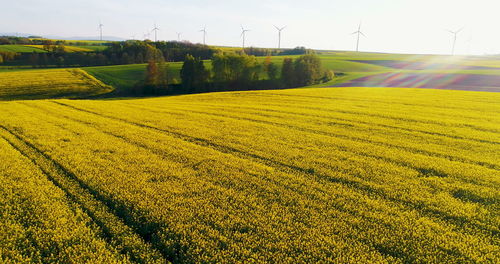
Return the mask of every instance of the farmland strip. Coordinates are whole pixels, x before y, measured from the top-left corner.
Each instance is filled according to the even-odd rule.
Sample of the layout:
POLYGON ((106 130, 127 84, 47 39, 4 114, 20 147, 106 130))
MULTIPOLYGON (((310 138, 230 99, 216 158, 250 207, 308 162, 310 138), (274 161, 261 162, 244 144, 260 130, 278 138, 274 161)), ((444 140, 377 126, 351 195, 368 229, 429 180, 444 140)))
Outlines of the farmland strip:
MULTIPOLYGON (((341 184, 384 199, 404 206, 410 209, 414 209, 425 215, 445 221, 458 226, 462 228, 471 227, 493 235, 498 235, 500 230, 486 223, 472 223, 466 218, 452 215, 442 211, 430 208, 426 208, 424 204, 391 196, 382 191, 376 190, 371 186, 361 182, 331 175, 321 174, 313 170, 288 164, 255 154, 251 153, 232 147, 218 144, 202 138, 190 136, 185 134, 169 130, 135 122, 121 118, 106 115, 77 107, 60 102, 54 102, 54 103, 80 111, 85 112, 102 117, 123 122, 140 127, 154 130, 172 135, 189 142, 204 146, 210 147, 218 151, 248 159, 249 158, 273 167, 279 167, 286 172, 290 170, 303 174, 310 175, 320 179, 341 184)), ((424 173, 439 174, 439 172, 435 172, 424 168, 417 168, 413 167, 415 170, 420 170, 424 173)), ((397 161, 388 160, 382 157, 366 155, 368 157, 386 161, 395 163, 397 161)), ((409 163, 401 163, 400 166, 405 166, 412 167, 409 163)))
POLYGON ((77 177, 54 160, 49 155, 44 153, 34 146, 13 130, 1 125, 0 129, 8 133, 4 138, 9 144, 39 167, 47 177, 51 181, 69 196, 73 200, 81 206, 94 221, 98 225, 100 226, 110 242, 127 254, 131 259, 140 263, 165 263, 164 257, 134 231, 134 229, 126 224, 126 219, 122 218, 114 213, 112 209, 102 201, 98 194, 83 183, 77 177))
MULTIPOLYGON (((485 167, 496 170, 500 170, 500 165, 490 163, 486 162, 476 161, 465 158, 419 149, 412 147, 397 145, 363 138, 354 136, 353 135, 349 136, 337 133, 315 130, 283 123, 261 120, 251 118, 247 118, 239 116, 235 116, 228 114, 223 114, 205 111, 200 111, 189 109, 189 113, 195 113, 201 115, 205 115, 242 120, 274 126, 278 126, 291 129, 314 134, 323 135, 335 138, 339 138, 371 144, 390 148, 399 149, 410 153, 414 153, 446 159, 452 161, 456 161, 485 167)), ((135 106, 136 108, 153 113, 166 114, 173 114, 172 107, 167 111, 155 111, 150 108, 135 106)), ((275 117, 277 116, 266 115, 253 112, 250 114, 266 117, 275 117)), ((233 109, 229 113, 246 113, 237 111, 233 109)), ((388 162, 398 163, 400 161, 392 160, 388 160, 388 162)), ((186 109, 182 109, 177 113, 182 113, 188 110, 186 109)), ((375 156, 378 158, 383 159, 383 157, 375 156)), ((362 153, 357 153, 360 155, 366 155, 362 153)))

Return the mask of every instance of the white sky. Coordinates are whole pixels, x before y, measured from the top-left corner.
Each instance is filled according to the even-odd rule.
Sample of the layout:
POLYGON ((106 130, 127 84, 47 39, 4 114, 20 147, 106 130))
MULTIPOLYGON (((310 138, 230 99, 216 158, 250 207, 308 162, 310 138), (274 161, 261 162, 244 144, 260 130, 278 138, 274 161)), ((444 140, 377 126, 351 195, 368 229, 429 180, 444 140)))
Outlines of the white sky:
POLYGON ((277 32, 272 25, 289 26, 283 32, 282 47, 304 46, 317 49, 354 50, 356 37, 351 34, 362 20, 362 30, 367 37, 361 40, 360 50, 380 52, 425 53, 447 54, 451 52, 452 36, 446 29, 455 30, 465 26, 457 41, 457 54, 485 54, 500 53, 500 36, 498 28, 500 24, 500 0, 301 0, 156 0, 14 0, 1 0, 0 25, 0 32, 17 32, 41 35, 55 35, 68 37, 79 36, 97 36, 99 19, 104 25, 104 35, 131 38, 132 34, 137 38, 142 38, 145 32, 152 29, 155 20, 161 30, 159 34, 159 40, 170 40, 177 39, 176 31, 183 32, 182 39, 197 42, 202 42, 202 33, 198 31, 206 25, 208 33, 207 45, 241 46, 240 25, 252 30, 247 33, 247 46, 270 47, 277 47, 277 32))

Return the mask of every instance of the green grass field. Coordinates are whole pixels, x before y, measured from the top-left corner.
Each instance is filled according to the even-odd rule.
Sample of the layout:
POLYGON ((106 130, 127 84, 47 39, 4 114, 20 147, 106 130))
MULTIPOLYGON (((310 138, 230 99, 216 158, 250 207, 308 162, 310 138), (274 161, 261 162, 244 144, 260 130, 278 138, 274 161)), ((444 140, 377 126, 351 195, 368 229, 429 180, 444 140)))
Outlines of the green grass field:
MULTIPOLYGON (((365 63, 355 62, 352 60, 385 60, 408 61, 434 61, 444 63, 452 63, 460 65, 491 67, 495 65, 500 66, 499 61, 484 59, 478 60, 459 58, 461 59, 453 59, 448 56, 414 55, 390 54, 368 53, 340 52, 330 53, 326 52, 319 54, 325 68, 343 74, 342 77, 336 79, 331 82, 318 86, 329 86, 365 76, 390 72, 410 72, 433 73, 452 73, 490 75, 500 75, 500 70, 424 70, 420 71, 408 70, 399 70, 382 66, 365 63)), ((104 82, 115 87, 120 90, 129 90, 139 80, 143 79, 145 75, 145 64, 139 64, 137 65, 127 65, 92 67, 87 67, 83 69, 104 82)), ((183 63, 169 63, 169 76, 177 82, 180 80, 179 73, 183 63)), ((270 60, 280 66, 285 57, 295 58, 299 56, 273 56, 270 60)), ((209 60, 204 64, 208 69, 211 66, 209 60)), ((258 57, 259 61, 264 62, 266 57, 258 57)))
POLYGON ((108 46, 102 46, 90 45, 87 45, 83 46, 71 46, 73 47, 82 48, 93 51, 102 51, 108 48, 108 46))
MULTIPOLYGON (((405 73, 422 73, 455 74, 494 75, 500 75, 500 70, 489 69, 471 70, 465 70, 461 69, 453 70, 448 69, 432 70, 415 70, 395 69, 368 63, 354 62, 354 60, 369 60, 422 61, 428 61, 442 63, 451 63, 466 66, 500 67, 500 63, 487 57, 477 58, 453 58, 444 56, 388 54, 368 53, 337 52, 320 54, 324 67, 339 73, 344 74, 325 84, 315 86, 321 87, 341 84, 351 80, 377 74, 398 72, 405 73)), ((137 64, 133 65, 125 65, 109 66, 89 67, 81 68, 106 84, 114 87, 117 93, 128 91, 133 88, 136 83, 144 79, 146 66, 145 64, 137 64)), ((179 73, 183 63, 178 62, 174 63, 169 63, 169 73, 170 83, 180 83, 179 73)), ((272 61, 280 66, 284 57, 280 56, 271 57, 272 61)), ((20 69, 12 69, 12 67, 0 68, 0 72, 19 71, 20 69)), ((208 69, 211 66, 209 60, 204 64, 208 69)), ((265 57, 258 57, 259 61, 264 62, 265 57)), ((290 56, 292 58, 299 56, 290 56)))
MULTIPOLYGON (((134 65, 103 66, 95 67, 88 67, 82 68, 86 71, 107 84, 111 85, 121 90, 131 89, 136 82, 144 78, 146 66, 145 64, 138 64, 134 65)), ((379 66, 362 63, 353 62, 345 60, 339 60, 335 57, 329 56, 321 56, 324 64, 325 68, 340 72, 348 73, 349 77, 344 77, 335 81, 344 80, 361 77, 371 73, 380 72, 385 72, 391 70, 387 68, 379 66)), ((176 82, 180 82, 180 70, 182 67, 182 62, 178 62, 174 63, 169 63, 169 77, 176 82)), ((274 56, 270 59, 280 67, 284 57, 280 56, 274 56)), ((211 66, 209 61, 205 61, 205 65, 209 70, 211 66)), ((258 57, 259 61, 264 62, 266 58, 264 57, 258 57)), ((291 59, 299 56, 289 56, 291 59)))
MULTIPOLYGON (((43 53, 48 52, 43 49, 43 45, 0 45, 0 51, 4 51, 20 53, 33 53, 31 52, 43 53)), ((84 52, 101 51, 105 50, 108 46, 76 46, 66 45, 65 47, 65 51, 68 52, 84 52)))
MULTIPOLYGON (((86 47, 80 46, 64 46, 64 51, 69 53, 74 52, 92 52, 93 50, 85 48, 86 47)), ((34 48, 43 49, 43 45, 23 45, 26 47, 30 47, 34 48)))
POLYGON ((31 47, 23 45, 0 45, 0 51, 12 52, 19 53, 34 53, 32 52, 40 53, 44 53, 48 52, 39 47, 31 47))
POLYGON ((104 84, 84 71, 79 69, 52 69, 50 70, 38 70, 0 71, 0 100, 44 99, 49 98, 79 98, 97 95, 111 92, 113 88, 104 84))
POLYGON ((500 93, 491 93, 389 88, 320 88, 271 91, 217 93, 146 99, 116 100, 56 100, 0 102, 0 181, 2 185, 0 199, 0 245, 2 260, 16 262, 87 261, 91 262, 200 263, 234 262, 307 263, 499 263, 500 191, 500 93))
MULTIPOLYGON (((65 52, 85 52, 102 51, 108 48, 107 46, 101 45, 109 42, 103 41, 68 41, 69 45, 65 45, 65 52)), ((19 53, 30 53, 35 52, 40 53, 44 53, 48 52, 43 49, 43 45, 0 45, 0 51, 14 52, 19 53)))
MULTIPOLYGON (((103 40, 104 41, 98 40, 62 40, 71 45, 72 44, 76 44, 74 43, 81 45, 81 44, 86 45, 96 46, 97 45, 102 45, 110 43, 114 42, 113 41, 109 41, 103 40)), ((61 39, 56 39, 34 38, 30 39, 33 40, 50 40, 55 42, 60 40, 61 39)))
MULTIPOLYGON (((116 88, 118 92, 128 90, 132 88, 135 84, 145 78, 146 70, 146 64, 134 64, 132 65, 102 66, 94 67, 86 67, 81 69, 83 69, 103 82, 116 88)), ((182 63, 169 63, 168 70, 169 71, 168 75, 171 83, 175 83, 180 82, 180 71, 182 67, 182 63)))

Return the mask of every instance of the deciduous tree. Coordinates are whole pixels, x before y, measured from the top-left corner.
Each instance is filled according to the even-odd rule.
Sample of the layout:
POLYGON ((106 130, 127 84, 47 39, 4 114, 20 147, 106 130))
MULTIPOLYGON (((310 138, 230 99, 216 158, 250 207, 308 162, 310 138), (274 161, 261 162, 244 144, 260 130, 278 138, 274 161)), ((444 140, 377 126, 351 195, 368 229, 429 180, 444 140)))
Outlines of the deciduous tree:
POLYGON ((204 62, 199 58, 195 58, 188 54, 185 60, 180 73, 182 81, 183 88, 185 92, 194 92, 201 89, 208 80, 210 73, 205 69, 204 62))
POLYGON ((293 87, 295 84, 295 73, 293 59, 289 58, 285 58, 283 61, 281 74, 281 78, 283 83, 286 87, 293 87))

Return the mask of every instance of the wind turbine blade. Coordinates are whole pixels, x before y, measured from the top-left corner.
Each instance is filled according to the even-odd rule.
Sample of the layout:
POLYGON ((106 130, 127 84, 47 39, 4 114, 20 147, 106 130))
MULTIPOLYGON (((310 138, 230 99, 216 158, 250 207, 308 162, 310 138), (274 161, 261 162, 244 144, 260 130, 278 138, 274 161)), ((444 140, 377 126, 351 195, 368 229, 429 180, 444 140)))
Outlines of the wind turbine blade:
POLYGON ((363 36, 365 37, 367 36, 362 33, 363 32, 358 32, 363 36))
POLYGON ((351 35, 359 34, 357 33, 360 31, 355 31, 357 32, 353 32, 351 35))
POLYGON ((455 32, 458 33, 459 33, 464 30, 465 27, 463 27, 457 31, 455 32))
POLYGON ((273 25, 279 32, 280 30, 280 28, 275 25, 273 25))

